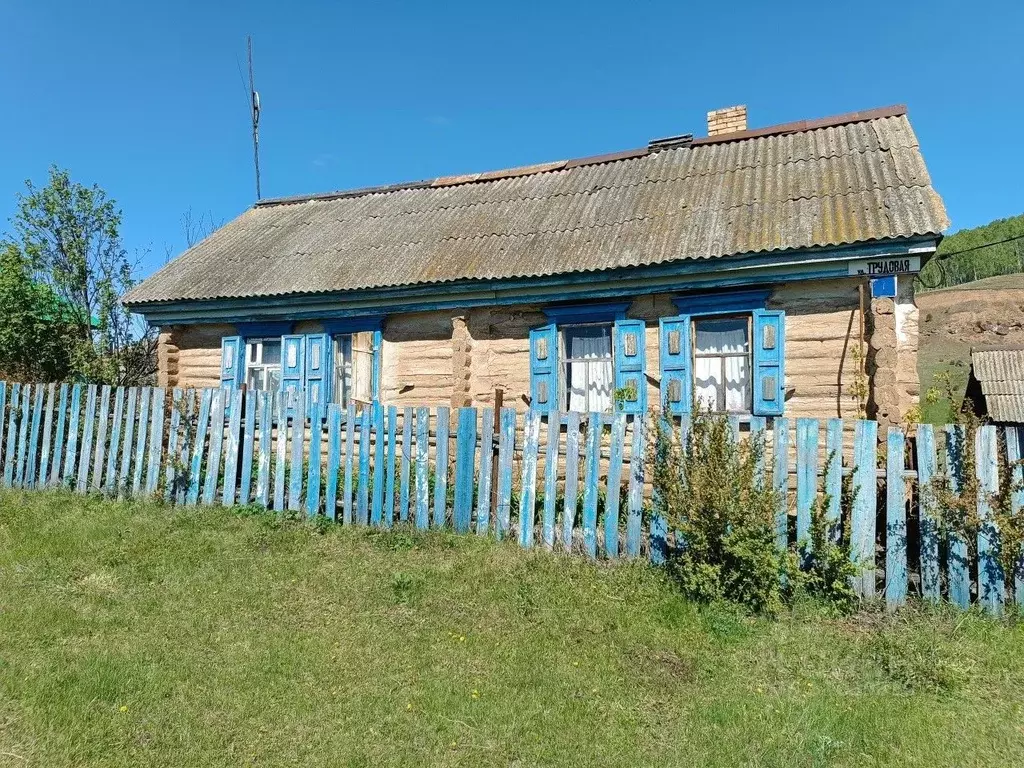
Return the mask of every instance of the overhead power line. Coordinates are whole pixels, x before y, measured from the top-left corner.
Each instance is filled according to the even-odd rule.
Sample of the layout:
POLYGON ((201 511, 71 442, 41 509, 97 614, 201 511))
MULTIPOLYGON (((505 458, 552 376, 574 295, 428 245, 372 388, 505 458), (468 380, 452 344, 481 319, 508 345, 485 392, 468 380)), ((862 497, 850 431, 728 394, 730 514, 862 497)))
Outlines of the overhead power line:
POLYGON ((987 243, 947 253, 937 254, 937 258, 943 260, 951 257, 978 250, 995 245, 1003 244, 1019 240, 1024 239, 1024 234, 1023 234, 1000 240, 987 243))

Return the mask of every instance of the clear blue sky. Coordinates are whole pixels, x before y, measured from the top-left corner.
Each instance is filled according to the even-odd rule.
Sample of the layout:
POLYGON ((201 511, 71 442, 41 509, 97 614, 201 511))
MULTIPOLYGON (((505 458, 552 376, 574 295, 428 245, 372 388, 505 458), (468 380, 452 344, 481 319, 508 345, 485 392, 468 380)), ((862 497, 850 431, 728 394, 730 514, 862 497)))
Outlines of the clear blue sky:
POLYGON ((1 0, 0 13, 0 231, 4 231, 25 178, 43 182, 51 162, 67 167, 77 181, 101 184, 123 208, 125 245, 152 248, 147 273, 183 247, 181 216, 189 208, 225 222, 243 211, 255 199, 246 96, 239 69, 245 65, 245 34, 254 34, 257 85, 263 100, 261 138, 264 196, 276 196, 364 186, 593 154, 644 145, 651 138, 687 132, 703 135, 707 109, 747 103, 751 127, 906 102, 935 184, 947 203, 954 230, 1024 212, 1024 46, 1024 4, 1017 2, 785 2, 533 2, 499 3, 462 0, 419 2, 148 2, 1 0))

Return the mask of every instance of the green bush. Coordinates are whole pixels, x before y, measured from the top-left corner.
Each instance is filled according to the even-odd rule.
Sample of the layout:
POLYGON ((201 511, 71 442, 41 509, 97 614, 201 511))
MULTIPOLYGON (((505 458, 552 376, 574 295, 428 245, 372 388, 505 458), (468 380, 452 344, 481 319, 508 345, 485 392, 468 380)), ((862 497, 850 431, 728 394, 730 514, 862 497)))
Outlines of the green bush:
MULTIPOLYGON (((669 531, 674 531, 675 545, 668 550, 668 570, 687 596, 703 602, 730 601, 754 613, 773 615, 802 594, 824 604, 831 611, 845 613, 856 607, 856 596, 851 583, 858 570, 850 558, 849 537, 842 535, 839 521, 829 520, 827 513, 831 499, 826 492, 812 506, 809 536, 794 549, 781 550, 776 543, 776 516, 782 501, 764 467, 765 434, 753 434, 738 442, 735 437, 726 417, 698 409, 692 414, 688 440, 682 445, 667 423, 658 423, 653 449, 655 511, 665 517, 669 531)), ((844 508, 850 507, 853 496, 848 480, 843 491, 844 508)), ((825 475, 835 456, 826 462, 825 475)))
POLYGON ((668 569, 688 597, 705 602, 727 600, 739 604, 756 613, 775 614, 785 606, 794 574, 793 558, 775 546, 775 515, 781 499, 770 483, 759 474, 764 454, 764 438, 759 434, 737 443, 727 418, 705 412, 698 407, 692 415, 689 439, 681 445, 667 423, 657 422, 653 451, 655 510, 666 518, 669 529, 676 532, 676 546, 669 551, 668 569))
MULTIPOLYGON (((829 520, 827 512, 831 502, 831 496, 827 491, 815 500, 811 512, 810 536, 799 544, 801 566, 795 588, 821 601, 835 611, 842 613, 851 612, 857 605, 857 595, 853 588, 853 580, 859 570, 851 558, 849 535, 842 530, 842 521, 829 520)), ((850 509, 855 492, 848 477, 844 479, 841 508, 850 509)), ((823 474, 827 477, 830 473, 830 467, 837 458, 833 452, 826 462, 823 474)))

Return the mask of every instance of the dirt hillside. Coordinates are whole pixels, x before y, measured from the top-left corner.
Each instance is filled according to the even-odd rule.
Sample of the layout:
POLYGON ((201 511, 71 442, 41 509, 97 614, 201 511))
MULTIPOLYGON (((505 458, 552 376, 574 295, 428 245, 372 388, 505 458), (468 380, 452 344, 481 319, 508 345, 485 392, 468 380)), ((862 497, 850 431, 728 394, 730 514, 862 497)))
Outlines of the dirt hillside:
POLYGON ((920 317, 920 345, 918 366, 923 393, 935 384, 935 374, 948 370, 959 387, 965 385, 969 362, 969 352, 972 347, 1024 345, 1024 275, 1011 275, 985 279, 948 289, 918 293, 916 299, 920 317))

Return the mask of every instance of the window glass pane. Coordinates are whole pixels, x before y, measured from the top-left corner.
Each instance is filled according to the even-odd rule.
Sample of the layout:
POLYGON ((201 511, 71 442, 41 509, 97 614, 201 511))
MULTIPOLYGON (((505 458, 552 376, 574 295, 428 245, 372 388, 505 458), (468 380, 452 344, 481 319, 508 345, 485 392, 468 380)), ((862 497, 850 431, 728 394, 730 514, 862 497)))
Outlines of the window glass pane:
POLYGON ((281 361, 281 343, 280 339, 267 339, 262 341, 262 363, 269 365, 279 365, 281 361))
POLYGON ((725 394, 726 400, 725 407, 726 411, 740 411, 745 412, 751 409, 750 371, 748 359, 744 357, 728 357, 724 359, 726 390, 725 394))
POLYGON ((564 332, 566 357, 570 359, 578 359, 606 357, 610 358, 612 353, 611 340, 611 325, 592 325, 590 326, 571 326, 566 328, 564 332))
POLYGON ((695 320, 695 337, 694 390, 695 396, 704 408, 717 411, 748 412, 751 408, 749 327, 747 318, 695 320))
POLYGON ((748 322, 746 318, 700 320, 695 322, 696 334, 696 351, 698 355, 747 352, 749 348, 748 329, 748 322))
POLYGON ((606 411, 611 409, 614 384, 614 372, 612 358, 612 328, 610 324, 603 325, 569 326, 563 329, 563 352, 565 361, 562 382, 566 393, 563 402, 567 410, 584 412, 595 411, 606 411))
POLYGON ((267 391, 276 391, 280 389, 281 377, 280 367, 267 368, 267 391))
POLYGON ((347 406, 349 402, 351 383, 351 335, 336 335, 334 339, 334 388, 333 397, 334 401, 343 407, 347 406))
POLYGON ((372 353, 364 350, 354 349, 352 355, 352 397, 358 402, 369 402, 372 398, 372 353))
POLYGON ((250 367, 247 371, 246 376, 246 383, 248 388, 257 390, 262 389, 262 369, 250 367))
POLYGON ((698 358, 695 362, 694 374, 695 378, 694 389, 694 395, 703 409, 715 411, 721 410, 719 403, 722 399, 722 377, 721 370, 722 362, 721 358, 713 357, 709 358, 698 358))

